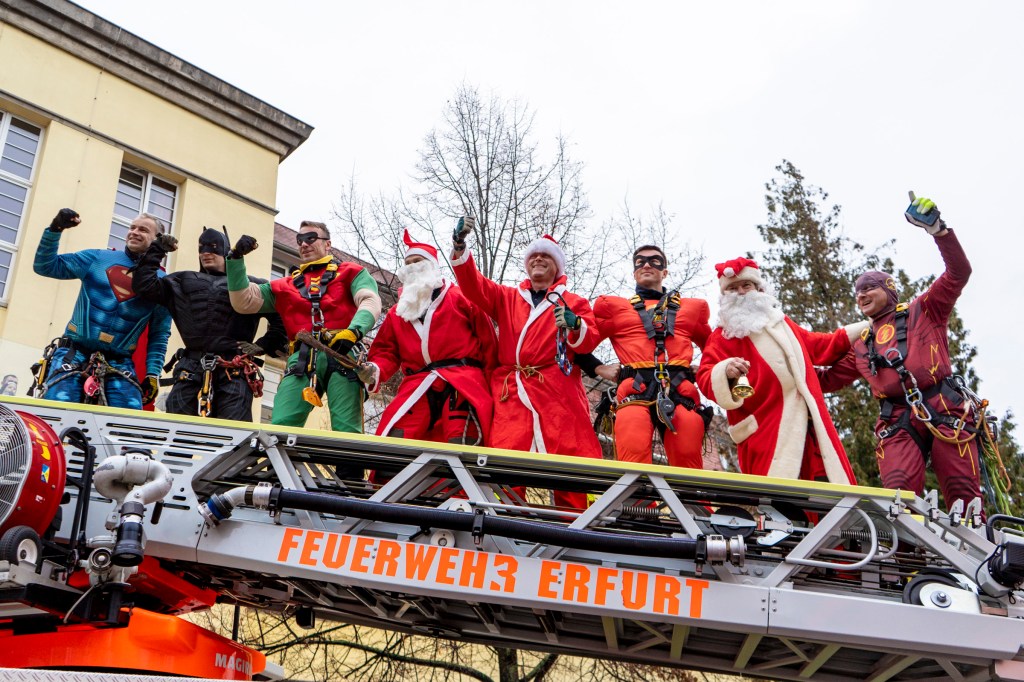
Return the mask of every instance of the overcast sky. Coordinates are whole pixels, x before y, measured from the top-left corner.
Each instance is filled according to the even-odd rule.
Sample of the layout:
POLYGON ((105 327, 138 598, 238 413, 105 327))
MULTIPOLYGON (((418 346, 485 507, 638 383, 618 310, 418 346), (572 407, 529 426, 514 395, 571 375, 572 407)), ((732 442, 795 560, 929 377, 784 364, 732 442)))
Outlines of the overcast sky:
POLYGON ((941 261, 932 240, 902 219, 909 189, 935 200, 968 253, 975 271, 958 307, 980 352, 976 368, 996 412, 1024 410, 1016 388, 1021 324, 1021 277, 1024 97, 1022 93, 1024 2, 999 2, 690 2, 520 1, 296 2, 183 0, 159 6, 134 0, 81 0, 82 6, 316 127, 310 139, 280 166, 278 220, 293 227, 303 218, 328 219, 341 187, 354 172, 364 191, 389 190, 407 181, 424 135, 438 122, 445 101, 463 81, 506 98, 519 97, 538 111, 537 132, 548 139, 561 132, 574 142, 573 154, 586 164, 584 179, 597 222, 608 218, 626 197, 639 210, 662 203, 691 244, 704 247, 710 283, 713 263, 763 248, 754 226, 765 221, 764 184, 785 157, 841 206, 847 235, 871 247, 895 236, 899 263, 913 278, 941 271, 941 261))

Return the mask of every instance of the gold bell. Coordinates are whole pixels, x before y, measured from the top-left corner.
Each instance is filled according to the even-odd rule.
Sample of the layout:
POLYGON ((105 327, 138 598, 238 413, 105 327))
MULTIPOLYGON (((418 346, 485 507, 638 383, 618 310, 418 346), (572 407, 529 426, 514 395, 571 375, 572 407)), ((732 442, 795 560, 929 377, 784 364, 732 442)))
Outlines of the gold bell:
POLYGON ((748 398, 754 395, 754 389, 745 375, 742 375, 736 379, 735 383, 731 389, 732 399, 737 400, 748 398))

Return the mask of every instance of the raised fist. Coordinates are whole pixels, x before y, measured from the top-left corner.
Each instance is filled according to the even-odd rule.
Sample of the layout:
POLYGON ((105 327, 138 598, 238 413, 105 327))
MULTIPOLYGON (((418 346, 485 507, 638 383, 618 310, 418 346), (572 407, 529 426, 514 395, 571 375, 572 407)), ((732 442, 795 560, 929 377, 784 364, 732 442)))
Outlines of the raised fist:
POLYGON ((227 256, 228 259, 236 259, 241 258, 250 253, 258 248, 258 243, 256 239, 248 235, 243 235, 237 241, 233 249, 230 250, 227 256))
POLYGON ((459 219, 457 226, 453 232, 453 242, 457 245, 461 245, 465 243, 465 237, 475 229, 475 217, 471 216, 465 216, 459 219))
POLYGON ((941 214, 933 200, 923 197, 917 197, 910 191, 911 203, 905 214, 907 221, 916 226, 920 227, 933 236, 947 228, 944 222, 940 217, 941 214))
POLYGON ((56 215, 48 228, 54 232, 61 232, 64 230, 78 225, 82 221, 79 215, 75 210, 68 208, 62 208, 56 215))
POLYGON ((165 253, 176 251, 178 247, 178 241, 173 235, 162 233, 157 235, 152 244, 151 247, 155 247, 165 253))

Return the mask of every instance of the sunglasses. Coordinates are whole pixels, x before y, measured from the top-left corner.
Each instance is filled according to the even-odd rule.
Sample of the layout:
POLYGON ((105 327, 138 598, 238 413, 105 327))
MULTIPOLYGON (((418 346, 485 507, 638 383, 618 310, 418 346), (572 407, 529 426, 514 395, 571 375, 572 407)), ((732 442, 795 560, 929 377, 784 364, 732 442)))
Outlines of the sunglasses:
POLYGON ((653 268, 660 270, 665 269, 665 260, 661 256, 655 255, 653 256, 637 256, 634 260, 634 271, 637 271, 644 267, 645 264, 649 264, 653 268))
POLYGON ((329 241, 329 238, 319 236, 316 232, 309 232, 305 233, 300 233, 296 234, 296 242, 298 245, 307 244, 312 244, 319 240, 329 241))

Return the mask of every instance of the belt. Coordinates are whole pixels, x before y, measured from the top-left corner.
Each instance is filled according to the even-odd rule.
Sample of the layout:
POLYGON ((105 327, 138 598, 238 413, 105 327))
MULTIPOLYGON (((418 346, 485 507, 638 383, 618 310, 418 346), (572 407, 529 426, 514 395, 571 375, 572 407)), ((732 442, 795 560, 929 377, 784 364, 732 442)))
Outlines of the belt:
POLYGON ((438 369, 450 367, 468 366, 482 369, 483 365, 479 360, 468 358, 462 359, 453 359, 439 360, 428 364, 421 368, 415 370, 409 369, 404 369, 404 374, 408 376, 416 374, 425 373, 438 369))

